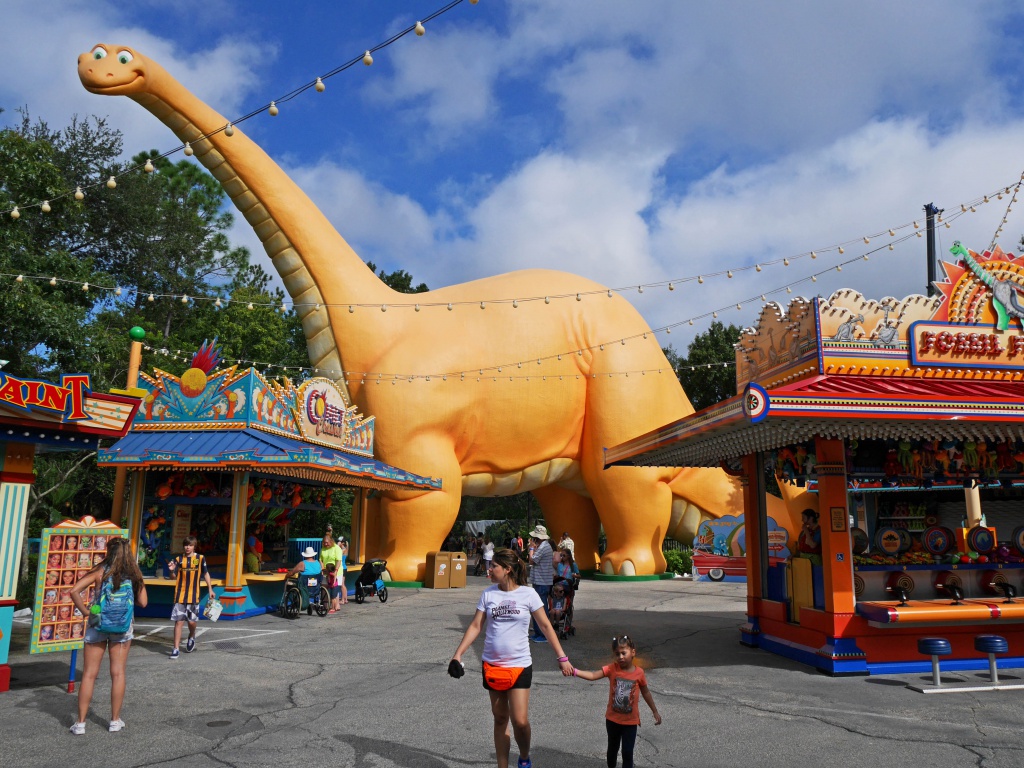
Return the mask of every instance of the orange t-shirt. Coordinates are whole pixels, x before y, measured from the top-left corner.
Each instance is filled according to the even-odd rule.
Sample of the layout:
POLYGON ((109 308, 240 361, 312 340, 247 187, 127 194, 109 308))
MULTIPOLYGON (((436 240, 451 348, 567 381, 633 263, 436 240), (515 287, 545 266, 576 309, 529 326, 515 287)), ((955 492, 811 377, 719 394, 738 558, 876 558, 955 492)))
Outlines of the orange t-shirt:
POLYGON ((616 664, 602 667, 603 673, 609 680, 610 687, 608 704, 606 712, 606 719, 622 725, 640 725, 639 709, 640 687, 648 685, 643 669, 634 665, 633 672, 625 672, 616 664))

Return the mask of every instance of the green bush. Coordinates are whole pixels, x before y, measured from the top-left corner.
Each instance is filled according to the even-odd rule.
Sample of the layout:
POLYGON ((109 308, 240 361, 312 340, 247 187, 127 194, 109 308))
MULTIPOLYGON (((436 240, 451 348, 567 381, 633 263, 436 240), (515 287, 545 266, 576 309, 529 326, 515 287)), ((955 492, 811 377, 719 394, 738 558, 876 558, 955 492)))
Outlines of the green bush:
POLYGON ((686 549, 663 552, 667 562, 667 571, 682 575, 691 573, 692 567, 692 550, 686 549))

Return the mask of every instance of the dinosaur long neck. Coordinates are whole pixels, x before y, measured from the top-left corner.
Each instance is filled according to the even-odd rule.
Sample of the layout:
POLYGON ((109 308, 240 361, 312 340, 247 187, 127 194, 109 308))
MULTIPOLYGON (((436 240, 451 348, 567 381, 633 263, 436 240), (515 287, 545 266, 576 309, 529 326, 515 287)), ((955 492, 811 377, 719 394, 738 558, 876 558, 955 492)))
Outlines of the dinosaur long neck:
POLYGON ((149 60, 147 74, 148 92, 130 96, 170 128, 181 141, 190 143, 197 158, 222 185, 232 201, 253 228, 278 271, 302 321, 311 363, 322 371, 343 371, 343 362, 334 331, 344 329, 346 333, 380 333, 381 329, 372 325, 368 312, 347 313, 341 305, 366 302, 389 303, 397 294, 375 276, 311 200, 265 152, 237 128, 230 137, 223 131, 199 138, 224 126, 228 120, 196 97, 158 65, 149 60), (338 281, 339 264, 344 265, 344 281, 338 281))
POLYGON ((970 254, 965 252, 963 255, 965 262, 974 274, 986 285, 991 288, 994 284, 995 280, 993 276, 982 268, 974 258, 970 254))

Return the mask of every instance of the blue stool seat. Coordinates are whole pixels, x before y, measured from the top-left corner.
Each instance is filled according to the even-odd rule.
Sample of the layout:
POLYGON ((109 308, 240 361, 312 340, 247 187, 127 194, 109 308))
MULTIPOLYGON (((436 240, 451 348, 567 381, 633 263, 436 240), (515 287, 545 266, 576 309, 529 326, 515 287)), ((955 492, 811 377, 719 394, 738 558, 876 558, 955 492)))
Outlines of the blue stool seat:
POLYGON ((999 654, 1008 652, 1008 643, 1005 638, 997 635, 980 635, 975 638, 974 645, 975 650, 987 654, 999 654))
POLYGON ((947 639, 935 637, 925 637, 918 640, 918 649, 919 653, 931 656, 933 684, 937 687, 941 686, 941 681, 939 663, 939 656, 944 655, 952 654, 951 644, 947 639))
POLYGON ((926 637, 918 639, 918 652, 925 655, 934 656, 947 655, 952 653, 951 644, 947 639, 935 637, 926 637))
POLYGON ((990 679, 993 684, 999 684, 996 658, 996 654, 1008 653, 1008 642, 1004 637, 996 635, 980 635, 975 638, 974 646, 977 651, 988 654, 990 674, 990 679))

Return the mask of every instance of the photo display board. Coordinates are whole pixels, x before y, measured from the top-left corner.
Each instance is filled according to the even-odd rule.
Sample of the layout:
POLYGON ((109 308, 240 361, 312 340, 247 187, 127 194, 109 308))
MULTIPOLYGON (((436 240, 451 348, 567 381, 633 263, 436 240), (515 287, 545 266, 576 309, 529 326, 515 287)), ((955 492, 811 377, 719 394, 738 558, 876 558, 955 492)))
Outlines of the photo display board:
MULTIPOLYGON (((34 602, 30 649, 30 654, 82 649, 87 617, 79 613, 70 598, 71 587, 105 558, 107 540, 116 537, 127 537, 128 531, 107 521, 98 522, 89 516, 79 521, 67 520, 54 527, 44 529, 41 533, 37 582, 34 602)), ((85 596, 86 605, 91 605, 95 588, 91 588, 85 596)))

